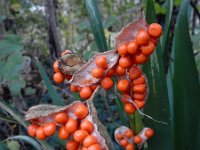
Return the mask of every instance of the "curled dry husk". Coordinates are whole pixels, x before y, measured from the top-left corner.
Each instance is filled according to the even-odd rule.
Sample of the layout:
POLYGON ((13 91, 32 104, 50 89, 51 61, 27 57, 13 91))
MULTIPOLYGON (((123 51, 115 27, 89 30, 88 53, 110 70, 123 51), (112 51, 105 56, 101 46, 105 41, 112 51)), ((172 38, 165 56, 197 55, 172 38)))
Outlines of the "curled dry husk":
POLYGON ((96 58, 100 56, 106 56, 108 65, 106 72, 112 68, 117 63, 119 56, 116 50, 112 50, 102 53, 98 53, 93 56, 90 60, 77 71, 74 74, 72 78, 69 82, 72 85, 83 87, 92 85, 99 82, 101 80, 96 78, 91 75, 91 72, 93 68, 97 67, 95 61, 96 58))
MULTIPOLYGON (((59 106, 47 104, 42 104, 35 106, 31 107, 27 112, 24 119, 30 121, 34 123, 34 122, 41 125, 46 123, 54 121, 54 116, 56 113, 65 111, 69 114, 67 115, 75 119, 77 118, 74 114, 73 112, 74 106, 80 103, 82 103, 84 102, 76 101, 71 104, 66 106, 59 106)), ((88 116, 85 118, 83 119, 87 119, 92 122, 93 122, 94 126, 94 130, 92 134, 93 135, 97 138, 99 144, 100 143, 102 147, 102 150, 114 150, 113 145, 113 144, 106 129, 98 119, 96 110, 93 104, 92 99, 93 99, 95 94, 99 87, 97 87, 90 99, 86 102, 89 112, 88 116)))
POLYGON ((59 69, 60 69, 62 73, 72 75, 78 70, 85 64, 84 60, 82 60, 80 56, 78 54, 74 53, 69 53, 64 55, 58 60, 59 64, 59 69))
POLYGON ((138 31, 142 29, 147 30, 148 24, 146 23, 143 10, 139 10, 141 11, 138 11, 137 15, 137 19, 130 23, 128 25, 121 29, 121 30, 117 36, 116 37, 116 41, 115 46, 116 48, 121 45, 124 44, 128 43, 135 40, 136 35, 138 31))
MULTIPOLYGON (((117 128, 116 128, 114 132, 114 136, 115 140, 118 144, 120 144, 119 140, 117 138, 117 134, 121 134, 124 135, 126 131, 130 130, 132 130, 125 126, 121 126, 117 128)), ((123 137, 129 141, 129 143, 133 143, 133 137, 129 138, 126 138, 125 136, 123 137)))

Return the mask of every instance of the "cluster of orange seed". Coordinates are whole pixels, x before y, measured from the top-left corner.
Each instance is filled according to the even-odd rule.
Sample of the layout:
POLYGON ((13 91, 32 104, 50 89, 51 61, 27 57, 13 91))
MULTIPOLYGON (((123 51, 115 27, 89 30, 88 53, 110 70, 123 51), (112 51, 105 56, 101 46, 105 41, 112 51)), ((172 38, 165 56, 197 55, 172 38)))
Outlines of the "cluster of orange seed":
POLYGON ((151 128, 144 128, 141 132, 136 135, 134 135, 134 132, 130 129, 124 126, 122 126, 118 128, 115 131, 115 136, 116 142, 122 147, 126 149, 124 150, 134 150, 136 144, 137 145, 144 143, 145 141, 153 136, 154 132, 151 128))
POLYGON ((69 150, 79 150, 77 149, 84 150, 100 150, 102 149, 100 144, 97 136, 96 135, 93 122, 88 118, 88 111, 89 111, 87 107, 84 103, 78 103, 76 104, 75 104, 71 112, 64 111, 56 113, 51 116, 47 116, 49 121, 47 124, 47 122, 43 123, 38 120, 45 120, 45 118, 34 120, 35 123, 28 126, 27 130, 29 135, 33 137, 35 137, 41 140, 43 140, 55 134, 57 127, 58 129, 58 137, 62 140, 69 140, 66 144, 66 149, 69 150))

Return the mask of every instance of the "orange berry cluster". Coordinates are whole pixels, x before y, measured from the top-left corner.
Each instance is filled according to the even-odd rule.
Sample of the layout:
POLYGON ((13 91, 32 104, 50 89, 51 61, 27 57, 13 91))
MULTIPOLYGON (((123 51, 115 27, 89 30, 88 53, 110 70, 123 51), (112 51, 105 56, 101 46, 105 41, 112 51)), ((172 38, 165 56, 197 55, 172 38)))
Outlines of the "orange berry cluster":
POLYGON ((80 103, 75 104, 72 110, 67 112, 67 111, 58 112, 51 116, 47 116, 47 117, 44 122, 47 122, 47 120, 50 120, 50 122, 41 125, 40 123, 36 124, 32 124, 28 126, 27 130, 29 135, 33 137, 35 137, 41 140, 43 140, 50 136, 54 135, 58 126, 58 136, 61 140, 65 140, 70 139, 66 144, 66 149, 69 150, 85 149, 86 150, 100 150, 102 149, 102 145, 100 145, 94 124, 88 115, 89 111, 87 107, 84 103, 78 102, 80 103))
POLYGON ((126 149, 124 150, 134 150, 134 144, 140 144, 145 142, 145 141, 153 136, 154 132, 151 128, 144 128, 141 132, 134 136, 134 132, 130 129, 124 126, 122 126, 118 128, 115 131, 115 139, 118 144, 122 147, 126 149))
MULTIPOLYGON (((65 79, 68 80, 70 80, 72 76, 72 75, 67 74, 63 74, 59 68, 59 65, 58 60, 56 60, 53 65, 54 72, 55 72, 53 76, 53 80, 57 83, 63 83, 65 79)), ((63 51, 61 54, 61 56, 64 56, 66 54, 73 53, 71 51, 67 50, 63 51)))
POLYGON ((122 133, 121 131, 121 133, 117 133, 116 136, 117 139, 120 146, 125 148, 127 150, 134 150, 134 145, 131 141, 130 143, 131 139, 133 139, 134 134, 132 130, 129 129, 127 130, 126 131, 122 133))
MULTIPOLYGON (((114 75, 115 71, 114 69, 110 69, 107 73, 108 63, 108 61, 106 57, 106 56, 103 55, 101 56, 96 57, 95 62, 94 69, 93 67, 90 73, 94 78, 101 79, 101 84, 100 82, 101 87, 107 90, 111 89, 113 87, 114 83, 111 78, 114 75)), ((94 84, 91 86, 80 87, 78 86, 70 85, 70 88, 71 92, 80 92, 80 97, 85 100, 89 99, 93 93, 93 92, 96 88, 98 84, 94 84)))
POLYGON ((142 72, 142 71, 138 66, 134 65, 129 69, 128 74, 128 78, 126 75, 125 79, 120 79, 117 84, 117 87, 120 92, 122 92, 122 96, 121 99, 124 104, 124 109, 128 114, 132 114, 134 113, 136 109, 134 105, 134 104, 137 105, 138 108, 141 109, 143 108, 145 104, 145 100, 147 93, 147 86, 146 79, 142 72))
POLYGON ((159 24, 155 23, 153 23, 149 25, 147 31, 143 29, 139 30, 137 34, 136 35, 135 40, 125 44, 123 44, 117 47, 118 52, 121 56, 120 61, 119 59, 119 64, 122 68, 126 68, 130 67, 132 63, 137 64, 141 64, 145 63, 148 59, 149 55, 151 55, 153 52, 157 43, 157 39, 161 36, 162 32, 162 28, 159 24))

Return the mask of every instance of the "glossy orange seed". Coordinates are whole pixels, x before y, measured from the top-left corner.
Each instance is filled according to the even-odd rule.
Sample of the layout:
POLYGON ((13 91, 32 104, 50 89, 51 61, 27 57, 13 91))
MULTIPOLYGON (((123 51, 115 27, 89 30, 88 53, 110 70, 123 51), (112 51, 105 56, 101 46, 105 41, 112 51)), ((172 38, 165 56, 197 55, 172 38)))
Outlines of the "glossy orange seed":
POLYGON ((142 138, 138 135, 136 136, 135 136, 133 140, 135 144, 140 144, 142 142, 142 138))
POLYGON ((77 117, 81 119, 85 118, 88 114, 89 112, 87 106, 81 103, 80 104, 76 104, 74 108, 74 113, 77 117))
POLYGON ((116 74, 120 76, 122 76, 126 74, 126 69, 125 69, 118 65, 116 68, 116 74))
POLYGON ((65 128, 67 132, 71 133, 75 132, 78 128, 78 121, 72 118, 69 118, 65 126, 65 128))
POLYGON ((161 25, 160 25, 157 23, 153 23, 149 25, 148 28, 148 34, 153 37, 158 38, 160 37, 162 33, 162 29, 161 25))
POLYGON ((125 132, 125 136, 128 138, 130 138, 134 135, 132 130, 128 130, 125 132))
POLYGON ((102 150, 101 147, 101 145, 99 144, 95 144, 91 145, 89 148, 88 146, 88 150, 102 150))
POLYGON ((79 146, 79 143, 74 140, 71 140, 67 142, 66 145, 66 149, 69 150, 78 150, 79 146))
POLYGON ((148 44, 141 47, 142 54, 146 55, 144 56, 149 56, 150 55, 154 52, 155 46, 153 42, 149 41, 148 44))
POLYGON ((123 147, 127 147, 125 146, 129 144, 128 140, 124 139, 123 139, 119 141, 119 144, 123 147))
POLYGON ((135 79, 139 77, 140 75, 141 77, 142 72, 140 68, 136 66, 132 66, 129 71, 129 75, 130 79, 134 80, 135 79))
POLYGON ((127 103, 124 105, 124 109, 127 114, 133 114, 136 110, 136 109, 133 104, 129 103, 127 103))
POLYGON ((124 92, 124 91, 128 90, 129 86, 130 85, 128 80, 124 79, 123 79, 119 81, 118 81, 117 85, 117 89, 122 92, 124 92))
POLYGON ((65 77, 63 73, 59 72, 56 72, 53 76, 53 78, 56 83, 60 83, 64 82, 65 77))
POLYGON ((95 136, 91 135, 89 135, 84 139, 83 144, 84 146, 88 148, 89 147, 94 144, 97 144, 97 140, 95 136))
POLYGON ((139 85, 134 85, 132 89, 134 93, 140 93, 141 94, 145 92, 146 90, 146 85, 144 84, 137 84, 139 85))
POLYGON ((136 54, 134 58, 135 58, 135 62, 138 64, 142 64, 146 62, 148 59, 148 57, 141 53, 137 53, 139 54, 136 54))
POLYGON ((147 31, 146 31, 142 29, 142 30, 139 31, 136 36, 136 40, 137 44, 142 45, 144 45, 148 43, 150 39, 149 35, 148 35, 147 31))
POLYGON ((97 66, 103 69, 106 69, 108 66, 107 60, 106 56, 99 56, 97 57, 96 57, 95 61, 97 66))
POLYGON ((101 68, 93 68, 91 72, 91 75, 96 78, 102 78, 104 75, 104 70, 101 68))
POLYGON ((83 87, 80 92, 80 97, 83 99, 89 99, 92 94, 92 89, 91 91, 90 87, 83 87))
POLYGON ((120 58, 119 61, 119 66, 125 69, 129 68, 131 66, 132 62, 133 61, 129 58, 131 57, 124 56, 120 58))
POLYGON ((33 137, 37 136, 36 135, 36 132, 39 127, 40 126, 36 124, 32 124, 28 126, 27 129, 29 135, 33 137))
POLYGON ((47 136, 51 136, 55 133, 56 129, 56 124, 53 122, 49 123, 48 123, 44 125, 43 130, 45 135, 47 136))
POLYGON ((76 141, 80 143, 89 135, 87 131, 83 130, 77 130, 74 134, 73 136, 75 141, 76 141))
POLYGON ((118 140, 122 140, 124 138, 122 134, 120 133, 119 132, 116 136, 116 137, 118 140))
POLYGON ((127 44, 122 44, 124 45, 121 45, 117 48, 118 54, 122 56, 127 55, 127 44))
POLYGON ((146 93, 141 94, 137 93, 134 93, 133 96, 134 99, 140 100, 144 100, 144 99, 146 95, 146 93))
POLYGON ((44 128, 41 126, 37 128, 36 133, 36 137, 41 140, 43 140, 47 138, 47 137, 44 133, 44 128))
POLYGON ((105 77, 101 82, 101 86, 106 90, 108 90, 112 88, 114 83, 113 82, 111 78, 109 77, 105 77))
POLYGON ((139 109, 142 109, 144 107, 145 103, 145 101, 144 100, 140 101, 142 100, 138 101, 140 100, 134 100, 135 103, 139 109))
POLYGON ((129 43, 128 42, 127 49, 128 53, 132 55, 137 53, 139 45, 138 47, 138 44, 134 41, 129 43))
POLYGON ((145 130, 145 133, 146 137, 151 138, 154 134, 154 133, 153 129, 149 128, 145 130))
POLYGON ((53 64, 54 73, 55 72, 60 72, 60 69, 58 67, 59 65, 57 59, 53 64))
POLYGON ((59 130, 58 131, 58 137, 63 140, 65 140, 69 138, 70 137, 70 133, 66 131, 66 127, 65 126, 61 126, 59 130))
POLYGON ((85 119, 86 120, 84 120, 81 122, 80 127, 82 130, 86 130, 88 133, 92 133, 94 129, 94 124, 93 126, 92 122, 89 121, 85 119))
POLYGON ((142 74, 141 76, 137 78, 132 81, 133 85, 144 84, 145 84, 145 78, 142 74))
POLYGON ((54 117, 55 122, 59 124, 63 124, 67 122, 68 121, 68 117, 67 112, 58 112, 60 113, 56 113, 54 117))
POLYGON ((127 145, 126 144, 125 150, 134 150, 134 145, 130 143, 127 145))

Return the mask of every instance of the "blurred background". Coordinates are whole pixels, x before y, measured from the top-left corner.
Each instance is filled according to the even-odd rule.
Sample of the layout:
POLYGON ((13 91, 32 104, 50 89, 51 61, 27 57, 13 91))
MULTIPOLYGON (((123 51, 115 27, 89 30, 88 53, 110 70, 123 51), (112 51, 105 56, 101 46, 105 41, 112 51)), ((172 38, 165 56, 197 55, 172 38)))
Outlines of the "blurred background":
MULTIPOLYGON (((151 3, 146 0, 96 0, 95 4, 85 0, 0 0, 0 88, 0 149, 21 150, 39 149, 37 141, 28 138, 25 126, 28 124, 23 119, 24 114, 29 107, 42 103, 56 104, 57 99, 61 100, 64 104, 68 104, 79 98, 78 95, 73 95, 69 90, 69 86, 67 83, 61 84, 55 84, 52 79, 53 71, 52 64, 58 58, 63 50, 68 49, 78 54, 87 61, 95 52, 107 50, 102 48, 112 49, 114 44, 114 38, 123 26, 137 18, 137 9, 142 7, 147 13, 146 17, 148 21, 152 16, 152 11, 158 23, 162 25, 164 32, 160 47, 163 51, 163 56, 158 58, 152 58, 155 63, 162 60, 162 78, 157 78, 160 85, 163 81, 158 79, 166 79, 165 91, 164 92, 167 98, 162 98, 162 91, 159 99, 165 99, 161 106, 158 101, 152 102, 156 108, 161 107, 166 114, 163 121, 162 114, 158 115, 159 111, 152 108, 147 107, 146 113, 162 121, 169 122, 178 116, 174 111, 178 106, 180 101, 174 101, 174 98, 185 100, 180 96, 173 95, 173 90, 178 88, 178 82, 193 80, 188 87, 195 88, 190 92, 182 94, 186 90, 175 92, 184 95, 186 99, 192 95, 191 99, 198 103, 195 107, 199 106, 200 100, 199 94, 195 94, 192 92, 199 93, 200 57, 200 25, 199 21, 200 17, 200 2, 197 0, 190 1, 187 10, 187 15, 188 29, 185 25, 176 30, 176 26, 186 23, 179 18, 180 7, 185 11, 185 6, 181 0, 168 1, 160 0, 156 0, 151 3), (93 6, 97 4, 100 16, 100 19, 106 39, 106 46, 99 45, 95 40, 94 29, 91 28, 90 23, 92 23, 91 11, 85 4, 93 6), (182 44, 189 39, 181 39, 182 35, 178 35, 178 32, 185 31, 185 27, 191 38, 192 44, 188 49, 180 49, 182 44), (179 72, 176 77, 176 72, 169 75, 170 66, 174 63, 176 69, 178 63, 183 71, 185 66, 185 72, 179 72), (187 58, 188 54, 185 52, 185 57, 178 58, 174 50, 178 49, 184 51, 189 51, 190 50, 191 57, 187 58), (183 73, 192 75, 181 77, 183 73), (183 63, 185 61, 189 63, 188 65, 183 63)), ((119 108, 120 104, 111 93, 106 93, 100 90, 94 101, 96 107, 99 114, 99 118, 107 128, 112 140, 114 129, 121 125, 129 125, 128 116, 120 116, 119 108), (125 121, 120 119, 124 117, 125 121)), ((65 145, 64 141, 59 141, 56 137, 52 137, 45 142, 39 142, 40 146, 56 149, 64 149, 65 145)), ((148 69, 146 69, 147 74, 150 84, 154 83, 150 81, 156 79, 152 77, 148 77, 148 69)), ((169 130, 176 130, 176 123, 172 122, 170 123, 174 128, 169 130)), ((150 99, 157 94, 150 91, 150 99)), ((116 149, 121 148, 113 141, 116 149)), ((194 133, 200 132, 200 130, 194 129, 194 133)), ((187 99, 183 109, 187 107, 187 99)), ((149 149, 158 149, 150 146, 149 149)), ((155 145, 153 140, 150 144, 155 145)), ((161 149, 172 149, 168 147, 161 149)), ((195 112, 197 116, 200 112, 195 112)), ((150 122, 150 126, 155 127, 150 122)), ((184 126, 183 131, 187 130, 184 126)), ((179 86, 188 86, 183 84, 179 86)), ((162 127, 161 131, 166 127, 162 127)), ((147 150, 149 146, 145 146, 147 150)))

